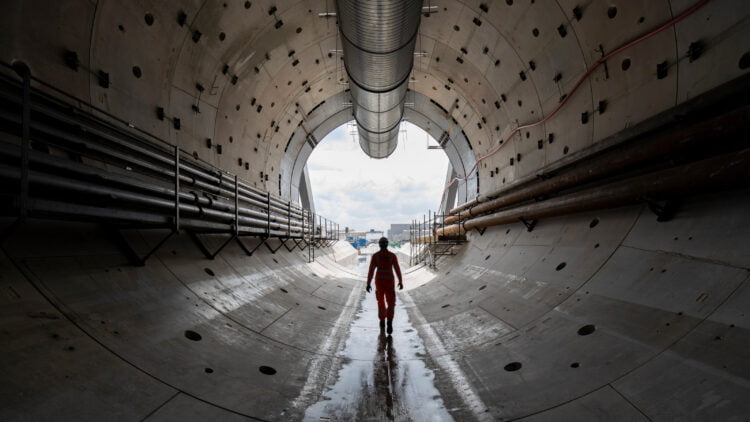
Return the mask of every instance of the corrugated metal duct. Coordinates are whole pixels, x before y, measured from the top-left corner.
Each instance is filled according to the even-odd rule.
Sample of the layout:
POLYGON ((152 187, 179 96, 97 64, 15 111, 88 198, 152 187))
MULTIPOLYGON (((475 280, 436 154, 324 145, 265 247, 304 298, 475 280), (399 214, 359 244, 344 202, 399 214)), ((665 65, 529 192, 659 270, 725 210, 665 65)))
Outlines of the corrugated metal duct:
POLYGON ((384 158, 392 154, 397 145, 400 122, 403 116, 409 77, 413 64, 415 44, 421 16, 422 0, 337 0, 338 16, 344 52, 344 64, 349 78, 355 119, 357 124, 361 148, 371 158, 384 158))

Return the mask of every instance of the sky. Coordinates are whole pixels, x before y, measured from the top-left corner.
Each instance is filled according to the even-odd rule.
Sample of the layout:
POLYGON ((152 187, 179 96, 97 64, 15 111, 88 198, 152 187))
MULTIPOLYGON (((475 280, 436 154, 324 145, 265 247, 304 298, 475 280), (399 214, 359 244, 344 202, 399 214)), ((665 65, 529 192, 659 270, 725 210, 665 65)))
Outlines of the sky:
POLYGON ((390 224, 409 223, 431 210, 437 210, 444 186, 448 167, 448 158, 441 149, 428 150, 426 145, 437 145, 436 141, 424 131, 409 122, 402 122, 398 145, 394 153, 386 159, 372 159, 361 150, 356 133, 352 135, 350 131, 356 132, 356 128, 345 124, 331 132, 317 145, 307 162, 316 213, 338 223, 342 230, 346 227, 359 231, 380 230, 385 231, 390 228, 390 224))

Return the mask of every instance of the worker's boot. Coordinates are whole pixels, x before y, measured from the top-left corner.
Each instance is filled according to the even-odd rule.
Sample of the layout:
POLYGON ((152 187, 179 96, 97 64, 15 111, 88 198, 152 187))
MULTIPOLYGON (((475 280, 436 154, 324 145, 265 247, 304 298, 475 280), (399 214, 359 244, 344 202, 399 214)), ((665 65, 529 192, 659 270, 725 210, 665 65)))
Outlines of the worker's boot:
POLYGON ((380 329, 382 332, 385 328, 385 322, 384 320, 380 320, 380 329))
MULTIPOLYGON (((391 334, 393 330, 392 323, 392 318, 388 318, 387 321, 387 334, 391 334)), ((382 325, 382 322, 381 323, 382 325)))

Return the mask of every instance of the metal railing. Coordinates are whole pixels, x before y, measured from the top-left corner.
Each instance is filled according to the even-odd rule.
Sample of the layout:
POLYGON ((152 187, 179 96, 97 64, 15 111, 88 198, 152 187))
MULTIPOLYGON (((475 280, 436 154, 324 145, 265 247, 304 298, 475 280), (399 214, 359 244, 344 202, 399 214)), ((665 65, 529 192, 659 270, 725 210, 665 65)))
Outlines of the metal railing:
POLYGON ((459 235, 437 236, 437 231, 445 227, 445 220, 450 214, 433 212, 428 209, 428 213, 423 215, 421 220, 418 219, 412 220, 410 227, 410 266, 426 263, 429 267, 435 267, 438 259, 442 256, 455 255, 454 247, 466 241, 465 235, 459 235))
POLYGON ((235 175, 218 168, 147 132, 99 108, 31 76, 25 65, 0 63, 5 68, 14 70, 19 77, 0 71, 0 215, 32 217, 101 222, 118 230, 141 228, 169 228, 172 234, 187 230, 209 258, 215 257, 230 241, 235 240, 250 255, 262 244, 274 253, 283 246, 288 250, 309 248, 310 260, 314 259, 314 247, 330 246, 338 240, 338 224, 258 188, 235 175), (208 251, 197 236, 206 233, 225 233, 230 238, 215 252, 208 251), (252 249, 246 248, 241 237, 257 237, 261 241, 252 249), (277 238, 280 243, 275 249, 266 241, 277 238))

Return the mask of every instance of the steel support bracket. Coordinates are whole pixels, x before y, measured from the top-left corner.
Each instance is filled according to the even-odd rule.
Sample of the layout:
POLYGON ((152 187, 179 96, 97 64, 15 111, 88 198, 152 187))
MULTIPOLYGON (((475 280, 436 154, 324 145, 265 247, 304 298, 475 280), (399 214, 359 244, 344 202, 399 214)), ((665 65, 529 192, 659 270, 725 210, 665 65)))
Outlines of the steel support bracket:
POLYGON ((246 253, 247 256, 252 256, 255 251, 262 246, 265 242, 265 238, 261 238, 261 240, 254 248, 250 249, 247 248, 247 247, 241 239, 240 237, 236 237, 235 239, 238 244, 242 250, 246 253))
POLYGON ((112 228, 111 233, 115 241, 126 256, 131 264, 131 265, 140 267, 145 266, 147 259, 157 251, 161 246, 177 232, 172 230, 165 236, 150 250, 143 256, 141 256, 135 251, 122 234, 121 230, 117 228, 112 228))
POLYGON ((236 234, 232 234, 215 252, 211 252, 200 239, 196 233, 192 231, 187 231, 187 232, 191 239, 201 251, 207 259, 213 260, 231 241, 238 237, 236 234))
POLYGON ((304 251, 309 245, 309 243, 304 238, 300 238, 298 244, 298 248, 301 250, 299 251, 304 251), (304 247, 303 245, 304 243, 304 247))
POLYGON ((295 244, 291 247, 289 247, 286 243, 287 241, 291 241, 294 239, 289 238, 285 238, 287 239, 283 240, 282 245, 286 248, 288 252, 292 252, 296 247, 297 245, 295 244))
POLYGON ((486 227, 484 228, 476 228, 476 230, 480 235, 481 237, 484 234, 487 228, 486 227))
MULTIPOLYGON (((301 239, 291 239, 289 240, 293 240, 294 244, 290 249, 288 246, 286 247, 289 252, 292 252, 295 248, 299 247, 301 239)), ((302 250, 301 247, 300 250, 302 250)))
POLYGON ((519 218, 519 221, 523 223, 526 227, 528 232, 532 232, 536 225, 538 221, 539 220, 534 220, 528 221, 522 218, 519 218))
POLYGON ((272 254, 276 254, 276 253, 283 245, 284 247, 287 239, 282 239, 280 236, 278 239, 282 243, 276 248, 275 249, 270 246, 267 242, 267 240, 271 238, 265 238, 264 237, 263 243, 272 254))
POLYGON ((663 205, 652 199, 643 197, 643 199, 648 205, 650 211, 654 213, 657 217, 657 222, 665 222, 669 221, 674 218, 679 208, 679 204, 678 201, 669 199, 665 201, 663 205))

